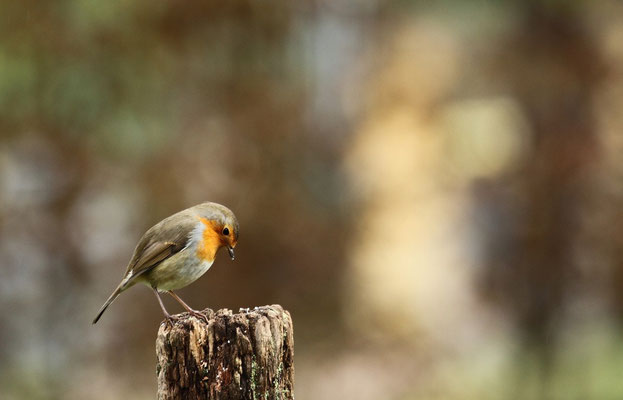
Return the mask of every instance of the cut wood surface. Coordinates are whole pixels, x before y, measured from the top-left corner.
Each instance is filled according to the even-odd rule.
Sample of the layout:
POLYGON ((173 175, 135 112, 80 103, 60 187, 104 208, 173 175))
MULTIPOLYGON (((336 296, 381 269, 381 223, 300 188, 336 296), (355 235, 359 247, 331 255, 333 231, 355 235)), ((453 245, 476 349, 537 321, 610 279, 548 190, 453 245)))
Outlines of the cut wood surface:
POLYGON ((163 400, 168 399, 254 400, 293 399, 294 366, 293 361, 293 326, 290 314, 278 305, 242 309, 235 315, 231 310, 223 309, 216 312, 209 309, 203 311, 208 318, 208 322, 187 314, 179 314, 180 319, 173 323, 161 322, 156 344, 157 361, 158 399, 163 400))

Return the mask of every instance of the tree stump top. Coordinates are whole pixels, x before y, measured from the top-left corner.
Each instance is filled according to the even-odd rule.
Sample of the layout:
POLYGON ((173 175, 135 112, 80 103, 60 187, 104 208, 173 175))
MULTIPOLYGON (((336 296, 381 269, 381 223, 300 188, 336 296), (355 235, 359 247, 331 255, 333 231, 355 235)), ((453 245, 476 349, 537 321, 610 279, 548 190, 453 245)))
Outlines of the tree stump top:
POLYGON ((252 400, 293 399, 294 368, 293 363, 293 326, 290 314, 278 305, 273 305, 241 310, 235 314, 226 308, 215 312, 209 308, 202 312, 209 318, 206 322, 187 313, 179 315, 180 319, 172 324, 163 321, 160 326, 156 343, 158 384, 158 399, 216 399, 220 400, 247 399, 252 400))

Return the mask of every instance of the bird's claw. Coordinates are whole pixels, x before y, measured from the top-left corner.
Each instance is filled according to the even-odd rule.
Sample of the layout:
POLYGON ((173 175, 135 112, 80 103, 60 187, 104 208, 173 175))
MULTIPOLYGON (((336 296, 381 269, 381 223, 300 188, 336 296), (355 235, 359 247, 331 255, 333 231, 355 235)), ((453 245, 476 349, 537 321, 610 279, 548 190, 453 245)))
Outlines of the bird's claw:
POLYGON ((168 325, 172 326, 175 324, 173 323, 177 321, 181 318, 179 316, 167 315, 165 315, 165 323, 168 325))
POLYGON ((208 317, 204 314, 198 311, 194 310, 189 310, 190 315, 202 320, 207 323, 209 323, 209 321, 208 317))

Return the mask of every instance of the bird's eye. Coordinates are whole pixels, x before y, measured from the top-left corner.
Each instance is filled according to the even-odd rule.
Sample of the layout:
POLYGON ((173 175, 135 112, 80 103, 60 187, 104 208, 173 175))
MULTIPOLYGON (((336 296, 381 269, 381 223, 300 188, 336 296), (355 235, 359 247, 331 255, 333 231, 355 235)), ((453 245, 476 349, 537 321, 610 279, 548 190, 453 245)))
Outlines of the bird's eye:
POLYGON ((222 235, 228 236, 230 232, 228 228, 226 227, 225 227, 222 232, 224 234, 222 235))

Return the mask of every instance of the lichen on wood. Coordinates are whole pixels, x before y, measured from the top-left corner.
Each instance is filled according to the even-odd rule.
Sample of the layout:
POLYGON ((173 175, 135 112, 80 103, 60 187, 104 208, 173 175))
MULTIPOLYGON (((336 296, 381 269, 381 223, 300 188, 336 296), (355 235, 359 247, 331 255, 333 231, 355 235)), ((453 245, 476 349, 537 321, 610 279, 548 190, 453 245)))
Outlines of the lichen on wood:
POLYGON ((188 314, 181 314, 179 320, 172 323, 163 322, 160 326, 156 346, 157 357, 158 395, 159 400, 181 399, 240 400, 284 400, 293 399, 294 366, 293 361, 293 326, 290 314, 278 305, 241 309, 234 315, 231 310, 223 309, 216 312, 209 309, 203 311, 208 318, 208 323, 188 314))

